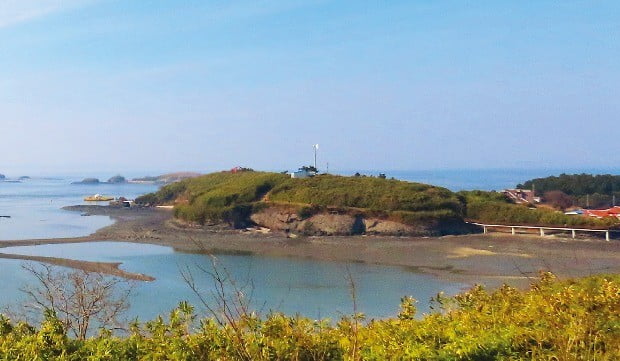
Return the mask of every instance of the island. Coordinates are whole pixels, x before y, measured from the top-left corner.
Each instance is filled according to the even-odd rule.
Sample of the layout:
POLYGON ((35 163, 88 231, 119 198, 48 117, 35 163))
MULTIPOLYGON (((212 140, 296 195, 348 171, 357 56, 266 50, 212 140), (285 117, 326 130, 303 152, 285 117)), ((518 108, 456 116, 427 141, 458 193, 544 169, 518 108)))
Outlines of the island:
POLYGON ((137 178, 133 178, 129 183, 152 184, 165 185, 191 178, 199 177, 202 174, 193 172, 176 172, 174 173, 169 173, 157 176, 148 176, 137 178))
POLYGON ((84 178, 84 179, 80 181, 73 182, 70 184, 79 184, 92 185, 96 185, 101 183, 99 179, 97 178, 84 178))
POLYGON ((192 226, 224 225, 234 229, 257 227, 298 235, 314 236, 371 235, 416 236, 435 236, 478 233, 483 229, 473 224, 503 224, 507 225, 609 229, 620 227, 620 219, 616 217, 585 217, 565 214, 562 207, 555 204, 547 192, 540 204, 514 201, 506 192, 474 191, 453 192, 447 189, 430 185, 376 177, 348 177, 323 174, 305 178, 293 178, 286 174, 247 170, 218 172, 177 182, 163 187, 159 191, 136 198, 137 205, 173 207, 177 223, 192 226))
POLYGON ((123 184, 127 183, 127 182, 126 178, 120 175, 116 175, 108 179, 107 183, 110 184, 123 184))
POLYGON ((97 178, 84 178, 84 179, 80 181, 72 182, 72 184, 84 184, 88 185, 109 184, 127 184, 128 182, 126 178, 121 175, 115 175, 107 180, 106 182, 102 182, 97 178))
POLYGON ((173 206, 176 219, 181 223, 200 226, 224 224, 236 229, 256 226, 293 234, 314 235, 356 235, 361 234, 427 236, 470 233, 472 229, 463 220, 464 205, 458 195, 444 188, 423 184, 373 177, 347 177, 324 174, 302 179, 292 178, 288 174, 249 171, 225 171, 188 179, 162 187, 159 191, 136 198, 136 204, 147 206, 173 206))

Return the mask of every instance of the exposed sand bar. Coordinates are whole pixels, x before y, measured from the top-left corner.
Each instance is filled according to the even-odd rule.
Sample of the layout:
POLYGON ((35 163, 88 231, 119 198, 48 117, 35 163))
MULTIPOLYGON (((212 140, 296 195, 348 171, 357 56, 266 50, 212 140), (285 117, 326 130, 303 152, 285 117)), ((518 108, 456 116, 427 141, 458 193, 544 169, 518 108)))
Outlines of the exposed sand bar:
POLYGON ((128 272, 122 270, 118 268, 121 263, 116 263, 94 262, 51 257, 36 256, 20 255, 0 253, 0 258, 11 259, 18 259, 46 263, 54 265, 79 269, 89 272, 97 272, 124 278, 141 281, 151 281, 156 280, 152 277, 147 275, 128 272))
MULTIPOLYGON (((595 239, 571 239, 548 236, 490 234, 484 235, 450 236, 437 238, 356 236, 346 237, 300 237, 292 240, 283 234, 273 233, 263 234, 211 228, 191 228, 180 226, 174 222, 170 211, 151 209, 127 209, 96 206, 74 206, 66 209, 98 215, 107 215, 117 220, 115 224, 102 229, 88 237, 0 242, 0 247, 42 244, 103 241, 135 242, 169 246, 179 251, 209 253, 252 254, 279 257, 297 257, 333 261, 350 261, 399 266, 431 274, 445 280, 470 284, 480 283, 493 287, 505 282, 517 286, 524 286, 542 270, 549 270, 561 277, 575 277, 601 273, 620 273, 620 241, 607 242, 595 239)), ((74 261, 72 267, 86 269, 80 261, 74 261)))

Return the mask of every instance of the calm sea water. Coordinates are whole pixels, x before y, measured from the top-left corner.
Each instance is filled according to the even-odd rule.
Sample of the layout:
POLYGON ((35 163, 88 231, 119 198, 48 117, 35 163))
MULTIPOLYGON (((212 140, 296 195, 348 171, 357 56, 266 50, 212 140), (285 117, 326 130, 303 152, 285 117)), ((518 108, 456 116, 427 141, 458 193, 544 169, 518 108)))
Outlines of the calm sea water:
MULTIPOLYGON (((377 175, 381 172, 386 174, 387 177, 393 177, 398 179, 435 185, 444 187, 453 191, 470 190, 501 190, 509 188, 513 188, 517 185, 531 179, 555 175, 559 175, 563 173, 570 174, 588 173, 595 174, 620 174, 620 169, 607 168, 593 169, 586 169, 581 168, 577 169, 461 169, 435 170, 399 171, 379 171, 379 170, 359 172, 368 175, 377 175)), ((348 175, 353 175, 355 171, 339 172, 339 174, 348 175)))
MULTIPOLYGON (((325 262, 305 259, 220 255, 217 259, 219 270, 228 272, 239 285, 251 284, 243 290, 250 298, 253 308, 264 312, 276 310, 291 314, 301 314, 313 318, 336 317, 353 312, 349 284, 346 277, 350 272, 355 281, 358 310, 373 318, 397 315, 400 297, 411 295, 418 299, 420 312, 428 310, 429 300, 439 292, 453 294, 462 289, 464 285, 440 281, 428 275, 412 272, 403 268, 355 263, 325 262)), ((183 280, 181 270, 189 270, 196 279, 205 295, 209 298, 214 286, 212 279, 197 267, 211 270, 211 259, 203 255, 179 253, 168 247, 129 243, 99 242, 93 243, 30 246, 5 248, 3 252, 32 255, 41 255, 107 262, 122 262, 121 268, 128 271, 149 274, 157 279, 152 282, 138 282, 131 300, 130 314, 145 320, 166 313, 184 299, 196 305, 201 304, 183 280)), ((18 290, 21 284, 35 281, 21 269, 22 262, 12 260, 0 260, 3 271, 0 275, 0 303, 8 304, 18 302, 22 296, 18 290)))
POLYGON ((130 199, 157 190, 155 185, 129 184, 113 185, 109 184, 89 185, 80 185, 70 184, 73 179, 59 179, 33 179, 24 181, 20 183, 0 182, 0 215, 10 216, 11 218, 0 218, 0 240, 11 240, 74 237, 88 235, 103 227, 113 223, 109 217, 99 216, 84 217, 75 212, 68 212, 60 209, 65 206, 87 203, 83 201, 84 197, 98 193, 118 197, 123 196, 130 199))

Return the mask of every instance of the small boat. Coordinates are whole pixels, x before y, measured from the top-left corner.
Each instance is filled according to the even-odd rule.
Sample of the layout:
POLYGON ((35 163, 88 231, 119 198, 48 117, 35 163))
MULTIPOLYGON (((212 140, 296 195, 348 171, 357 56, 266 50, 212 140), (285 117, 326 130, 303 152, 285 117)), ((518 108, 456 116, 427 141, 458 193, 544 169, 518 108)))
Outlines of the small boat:
POLYGON ((114 197, 99 195, 101 194, 94 194, 96 195, 86 197, 85 196, 84 201, 94 202, 101 201, 110 201, 114 200, 114 197))

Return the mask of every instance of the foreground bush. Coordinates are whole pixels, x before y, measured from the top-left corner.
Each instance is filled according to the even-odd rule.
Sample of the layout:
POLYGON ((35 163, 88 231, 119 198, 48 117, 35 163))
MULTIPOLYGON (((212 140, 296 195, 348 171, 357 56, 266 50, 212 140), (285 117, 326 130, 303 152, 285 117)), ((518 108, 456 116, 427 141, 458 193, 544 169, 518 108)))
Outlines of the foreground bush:
POLYGON ((363 315, 344 317, 336 323, 273 314, 263 319, 249 313, 233 322, 221 325, 210 319, 203 320, 197 328, 192 307, 184 303, 171 313, 167 321, 160 318, 145 324, 132 324, 126 337, 117 337, 104 330, 100 336, 81 341, 67 337, 62 324, 52 312, 47 312, 43 323, 38 329, 22 323, 15 324, 4 317, 0 317, 0 358, 4 360, 523 360, 620 360, 620 276, 596 276, 573 281, 558 282, 552 274, 544 274, 527 292, 506 286, 491 292, 479 286, 449 299, 440 295, 434 301, 434 311, 420 319, 416 319, 416 309, 412 298, 403 298, 399 315, 392 319, 363 322, 363 315))

